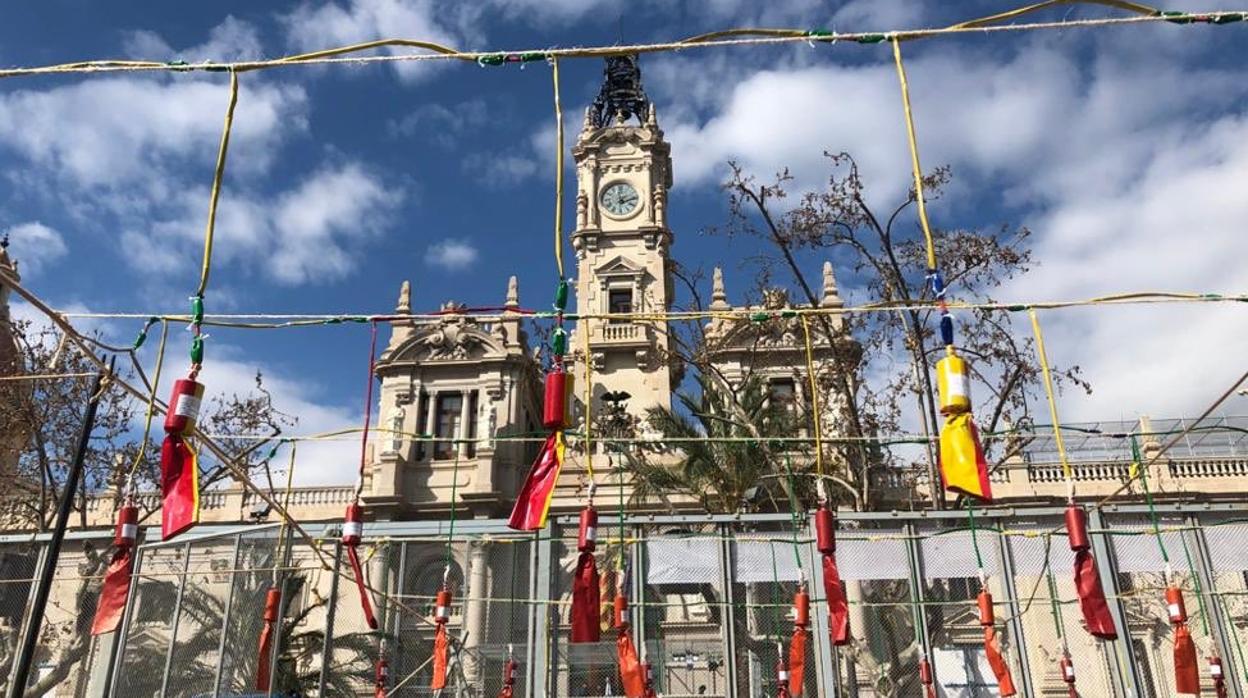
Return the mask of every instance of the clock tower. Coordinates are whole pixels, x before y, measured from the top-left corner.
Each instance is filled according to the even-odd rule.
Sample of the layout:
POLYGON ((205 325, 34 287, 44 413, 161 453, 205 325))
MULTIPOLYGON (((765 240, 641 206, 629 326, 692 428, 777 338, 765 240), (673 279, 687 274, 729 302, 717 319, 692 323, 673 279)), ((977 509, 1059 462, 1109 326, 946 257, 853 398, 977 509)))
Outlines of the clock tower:
MULTIPOLYGON (((643 92, 637 56, 607 57, 602 90, 586 112, 583 126, 573 150, 578 182, 576 228, 571 239, 577 255, 577 313, 659 313, 668 311, 672 295, 669 255, 672 237, 666 218, 667 196, 672 183, 670 147, 657 123, 656 111, 643 92)), ((666 323, 595 319, 578 321, 573 349, 580 351, 588 331, 596 401, 605 391, 629 393, 628 411, 640 418, 650 406, 670 407, 672 384, 666 323)))

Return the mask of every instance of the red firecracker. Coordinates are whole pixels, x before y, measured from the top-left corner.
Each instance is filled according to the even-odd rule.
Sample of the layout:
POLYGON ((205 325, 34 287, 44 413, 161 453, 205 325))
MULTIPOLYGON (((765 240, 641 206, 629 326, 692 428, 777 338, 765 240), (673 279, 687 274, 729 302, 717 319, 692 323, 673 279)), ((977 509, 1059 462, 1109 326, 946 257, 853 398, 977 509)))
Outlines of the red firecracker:
POLYGON ((992 598, 988 590, 981 590, 977 600, 980 623, 984 630, 986 656, 998 683, 999 694, 1003 697, 1013 696, 1017 693, 1008 664, 1002 654, 999 639, 995 630, 995 617, 992 598))
POLYGON ((276 587, 271 587, 266 593, 265 604, 263 614, 263 625, 259 639, 257 661, 256 690, 267 693, 270 689, 273 645, 277 622, 280 615, 281 591, 276 587))
POLYGON ((835 646, 843 646, 851 642, 848 607, 842 587, 835 557, 835 533, 836 527, 834 515, 827 505, 823 503, 815 513, 816 544, 822 559, 824 592, 828 603, 830 639, 835 646))
POLYGON ((924 687, 925 698, 936 698, 936 694, 934 686, 934 678, 930 662, 926 657, 921 657, 919 663, 919 676, 920 682, 924 687))
POLYGON ((104 582, 99 596, 91 633, 97 635, 114 631, 119 627, 128 599, 132 576, 133 558, 133 550, 137 537, 138 509, 128 501, 119 509, 114 542, 115 550, 105 573, 104 582))
POLYGON ((342 544, 346 549, 361 601, 362 609, 369 628, 375 630, 379 627, 373 610, 370 596, 366 583, 362 565, 358 553, 358 547, 362 541, 363 525, 363 511, 360 503, 356 502, 348 505, 346 509, 342 531, 342 544))
POLYGON ((1165 598, 1169 619, 1174 628, 1174 645, 1173 652, 1175 672, 1175 691, 1179 693, 1200 694, 1199 668, 1195 645, 1187 625, 1187 614, 1181 590, 1173 586, 1168 586, 1165 591, 1165 598))
POLYGON ((794 602, 794 629, 790 642, 788 662, 790 686, 789 693, 792 697, 796 698, 802 694, 804 682, 804 670, 807 651, 810 597, 803 584, 795 595, 794 602))
POLYGON ((1075 552, 1074 575, 1075 588, 1079 598, 1081 611, 1088 631, 1097 638, 1112 640, 1117 638, 1116 628, 1105 597, 1093 555, 1087 529, 1087 514, 1081 507, 1071 504, 1066 511, 1066 526, 1070 548, 1075 552))
POLYGON ((444 586, 436 595, 435 605, 434 620, 436 626, 433 653, 433 674, 430 686, 431 690, 439 690, 446 686, 449 661, 449 638, 447 632, 447 624, 449 620, 449 612, 452 600, 451 592, 444 586))
POLYGON ((161 452, 162 519, 162 540, 167 540, 195 525, 199 519, 199 498, 198 465, 195 453, 185 441, 185 435, 194 428, 204 393, 204 385, 188 378, 175 381, 164 426, 166 433, 161 452))
POLYGON ((644 668, 640 662, 630 633, 627 618, 628 599, 622 594, 617 594, 614 601, 615 617, 615 626, 617 630, 617 652, 619 671, 624 694, 628 698, 645 698, 646 685, 644 668))
POLYGON ((510 656, 504 666, 503 677, 503 685, 498 698, 513 698, 515 680, 516 662, 510 656))
POLYGON ((581 511, 579 525, 578 542, 579 558, 574 572, 572 602, 570 616, 571 635, 570 642, 575 643, 587 643, 601 641, 599 615, 601 606, 600 580, 595 558, 597 514, 591 504, 581 511))
POLYGON ((375 667, 375 698, 386 698, 389 681, 389 669, 388 662, 383 656, 377 660, 375 667))

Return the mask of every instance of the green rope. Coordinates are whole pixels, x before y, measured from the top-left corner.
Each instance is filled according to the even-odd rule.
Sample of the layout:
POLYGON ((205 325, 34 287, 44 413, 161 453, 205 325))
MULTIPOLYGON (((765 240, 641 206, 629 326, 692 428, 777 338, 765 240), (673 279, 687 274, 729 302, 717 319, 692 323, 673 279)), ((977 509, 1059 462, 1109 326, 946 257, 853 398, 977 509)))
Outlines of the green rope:
POLYGON ((798 529, 800 525, 802 517, 797 504, 799 504, 792 471, 790 456, 786 454, 785 460, 786 474, 791 503, 792 530, 793 548, 796 564, 799 571, 799 578, 803 569, 801 551, 798 534, 798 529))
POLYGON ((1202 624, 1205 634, 1212 639, 1212 635, 1206 606, 1199 575, 1198 575, 1184 535, 1180 534, 1179 538, 1182 545, 1187 564, 1189 569, 1189 573, 1192 579, 1201 614, 1202 624))
POLYGON ((1058 640, 1062 642, 1063 648, 1067 645, 1065 641, 1064 623, 1059 604, 1057 588, 1051 567, 1048 563, 1048 551, 1046 548, 1046 560, 1045 571, 1049 595, 1051 610, 1054 620, 1058 640))
POLYGON ((450 571, 453 558, 454 530, 456 519, 456 497, 458 476, 459 454, 458 444, 454 444, 455 452, 455 456, 453 465, 450 510, 446 551, 446 557, 445 570, 450 571))
POLYGON ((969 528, 978 570, 984 575, 984 564, 980 549, 978 544, 976 526, 974 516, 973 500, 969 497, 965 499, 968 516, 969 528))
POLYGON ((1160 529, 1159 521, 1152 496, 1148 486, 1146 469, 1143 463, 1136 436, 1132 434, 1130 440, 1133 463, 1139 470, 1138 476, 1142 486, 1156 540, 1159 546, 1162 557, 1168 568, 1170 564, 1170 560, 1160 529))
POLYGON ((1223 601, 1220 605, 1225 616, 1232 645, 1235 649, 1239 659, 1239 665, 1244 674, 1245 681, 1248 682, 1248 664, 1245 663, 1245 658, 1242 645, 1239 640, 1238 633, 1235 628, 1234 618, 1231 614, 1228 604, 1223 601))

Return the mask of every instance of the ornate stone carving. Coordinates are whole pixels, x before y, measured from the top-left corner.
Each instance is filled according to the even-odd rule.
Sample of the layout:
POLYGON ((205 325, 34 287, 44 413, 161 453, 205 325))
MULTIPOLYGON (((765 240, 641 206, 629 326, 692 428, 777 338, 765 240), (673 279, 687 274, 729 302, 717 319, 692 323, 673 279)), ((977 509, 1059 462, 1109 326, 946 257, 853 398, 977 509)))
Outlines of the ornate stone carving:
POLYGON ((653 194, 653 203, 654 219, 657 226, 666 227, 666 189, 661 183, 655 186, 653 194))
POLYGON ((578 194, 576 202, 576 226, 578 230, 588 227, 588 197, 584 191, 578 194))

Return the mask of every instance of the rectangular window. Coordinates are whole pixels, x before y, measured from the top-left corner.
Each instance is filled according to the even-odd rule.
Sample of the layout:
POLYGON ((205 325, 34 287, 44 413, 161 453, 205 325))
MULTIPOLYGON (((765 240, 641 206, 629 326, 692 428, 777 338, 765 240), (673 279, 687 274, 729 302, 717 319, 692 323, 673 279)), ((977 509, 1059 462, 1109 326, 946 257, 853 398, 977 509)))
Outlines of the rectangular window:
POLYGON ((462 395, 458 393, 444 393, 437 395, 435 421, 435 438, 434 455, 435 459, 444 460, 452 458, 458 445, 451 440, 458 438, 462 411, 462 395))
POLYGON ((479 405, 479 392, 474 390, 469 393, 468 414, 467 437, 469 441, 467 445, 467 457, 472 458, 476 457, 476 439, 478 438, 477 417, 479 405))
MULTIPOLYGON (((633 312, 632 289, 610 289, 608 295, 608 312, 613 314, 620 313, 629 313, 633 312)), ((615 323, 624 323, 630 320, 613 318, 610 322, 615 323)))
MULTIPOLYGON (((419 397, 415 431, 420 434, 424 434, 427 428, 427 420, 429 405, 429 394, 422 391, 419 397)), ((418 461, 424 459, 429 451, 426 447, 427 442, 423 438, 417 442, 416 453, 416 458, 418 461)))
POLYGON ((795 383, 793 379, 785 378, 777 378, 770 381, 768 386, 769 392, 769 397, 773 406, 778 408, 791 409, 795 403, 796 395, 795 383))

